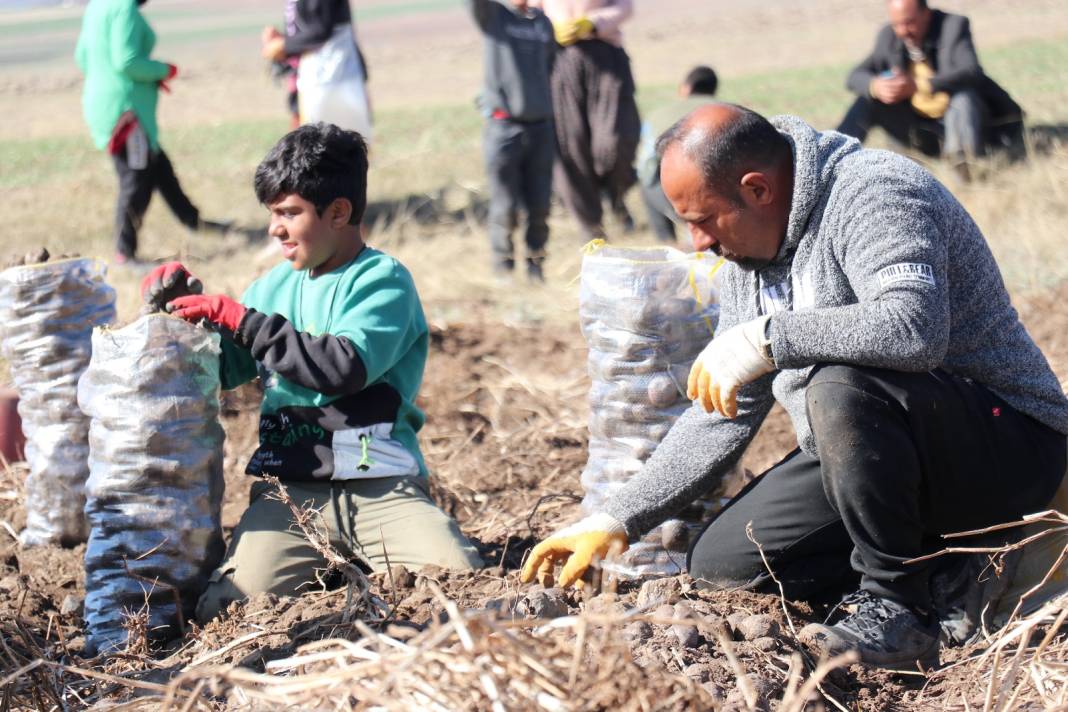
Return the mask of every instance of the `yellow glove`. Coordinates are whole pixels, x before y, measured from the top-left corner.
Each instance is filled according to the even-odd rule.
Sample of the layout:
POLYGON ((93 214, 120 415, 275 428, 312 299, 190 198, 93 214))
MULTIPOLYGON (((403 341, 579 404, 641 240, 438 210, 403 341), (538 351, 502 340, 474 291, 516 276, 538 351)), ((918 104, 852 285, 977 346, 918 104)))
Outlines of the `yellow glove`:
POLYGON ((580 579, 596 558, 603 561, 610 553, 614 555, 625 551, 628 547, 627 537, 623 525, 611 515, 597 512, 557 532, 537 545, 532 551, 521 573, 521 581, 528 584, 537 576, 538 582, 547 587, 553 586, 553 570, 558 563, 564 563, 558 581, 559 586, 564 588, 576 582, 581 589, 580 579))
POLYGON ((563 22, 554 25, 554 32, 557 43, 565 47, 581 40, 589 39, 595 32, 596 28, 593 22, 586 17, 582 17, 575 20, 563 22))
POLYGON ((763 316, 735 326, 718 335, 706 346, 692 366, 688 379, 687 394, 691 400, 699 400, 707 412, 717 411, 724 417, 731 419, 737 416, 736 394, 739 388, 776 369, 774 363, 765 353, 768 342, 764 334, 769 316, 763 316))

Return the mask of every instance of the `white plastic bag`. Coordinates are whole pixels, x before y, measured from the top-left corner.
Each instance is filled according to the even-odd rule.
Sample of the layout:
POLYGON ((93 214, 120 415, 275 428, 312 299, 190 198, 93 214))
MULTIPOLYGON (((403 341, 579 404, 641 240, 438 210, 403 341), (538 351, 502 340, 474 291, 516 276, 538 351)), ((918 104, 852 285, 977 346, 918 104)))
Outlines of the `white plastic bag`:
POLYGON ((321 122, 332 123, 343 129, 358 131, 369 144, 372 139, 373 129, 370 108, 365 88, 366 74, 358 53, 351 24, 343 24, 335 28, 330 38, 319 48, 301 55, 297 73, 298 108, 302 124, 321 122))
POLYGON ((122 617, 148 606, 148 631, 151 638, 167 639, 178 635, 181 624, 193 614, 197 600, 223 553, 220 518, 223 495, 223 431, 218 419, 220 336, 165 314, 152 314, 118 330, 99 329, 93 332, 93 358, 78 387, 79 405, 92 420, 89 433, 91 474, 86 485, 86 514, 91 530, 85 556, 86 576, 85 616, 88 652, 104 652, 124 647, 127 634, 122 617))
POLYGON ((86 531, 83 488, 88 474, 88 420, 77 406, 77 382, 90 361, 92 329, 115 319, 115 291, 105 283, 105 265, 95 259, 73 258, 11 268, 0 273, 0 351, 9 364, 20 399, 18 409, 27 441, 25 451, 30 470, 26 482, 26 527, 19 537, 24 545, 74 545, 85 541, 86 531))
MULTIPOLYGON (((589 347, 587 368, 591 379, 589 460, 580 478, 585 492, 582 509, 591 513, 637 472, 689 404, 685 392, 690 365, 713 335, 719 316, 718 293, 713 280, 720 261, 700 253, 689 254, 667 247, 640 249, 615 247, 596 240, 588 245, 582 263, 579 313, 583 335, 589 347)), ((667 522, 630 547, 610 568, 621 576, 674 575, 684 568, 688 529, 695 528, 714 505, 698 503, 679 520, 667 522)))

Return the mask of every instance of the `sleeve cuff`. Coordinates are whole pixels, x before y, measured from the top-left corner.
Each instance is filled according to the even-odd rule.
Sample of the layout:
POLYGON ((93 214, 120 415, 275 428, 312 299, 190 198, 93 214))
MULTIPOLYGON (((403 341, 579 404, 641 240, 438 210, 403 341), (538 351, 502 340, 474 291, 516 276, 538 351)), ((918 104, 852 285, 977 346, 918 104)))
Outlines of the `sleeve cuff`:
POLYGON ((267 316, 248 307, 240 322, 237 329, 234 333, 233 340, 236 345, 242 348, 250 350, 257 334, 261 328, 267 316))

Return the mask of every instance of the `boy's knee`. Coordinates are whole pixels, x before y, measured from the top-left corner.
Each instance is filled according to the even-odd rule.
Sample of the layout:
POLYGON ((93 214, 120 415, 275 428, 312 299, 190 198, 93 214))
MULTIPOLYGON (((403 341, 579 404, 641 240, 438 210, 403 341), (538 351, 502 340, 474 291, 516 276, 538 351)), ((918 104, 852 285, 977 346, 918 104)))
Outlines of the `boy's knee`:
MULTIPOLYGON (((473 570, 483 568, 484 564, 477 549, 462 532, 456 522, 444 512, 437 510, 438 515, 436 523, 427 522, 426 528, 420 530, 419 535, 434 543, 422 550, 422 557, 417 553, 413 562, 417 568, 421 565, 432 564, 455 570, 473 570)), ((418 552, 419 548, 412 550, 418 552)))
POLYGON ((212 575, 206 588, 198 600, 195 612, 197 622, 202 625, 217 617, 222 613, 235 601, 245 600, 246 596, 236 589, 230 575, 222 569, 217 569, 212 575))

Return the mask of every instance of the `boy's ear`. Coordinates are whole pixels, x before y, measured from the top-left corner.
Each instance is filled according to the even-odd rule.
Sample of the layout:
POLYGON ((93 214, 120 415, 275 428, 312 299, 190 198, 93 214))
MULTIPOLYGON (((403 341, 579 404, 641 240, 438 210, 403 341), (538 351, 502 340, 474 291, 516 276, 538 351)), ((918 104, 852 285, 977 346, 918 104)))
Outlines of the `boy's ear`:
POLYGON ((353 211, 352 203, 348 199, 342 198, 337 198, 331 204, 328 209, 329 219, 331 226, 336 229, 341 229, 348 225, 353 211))

